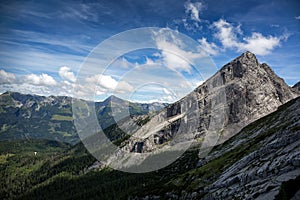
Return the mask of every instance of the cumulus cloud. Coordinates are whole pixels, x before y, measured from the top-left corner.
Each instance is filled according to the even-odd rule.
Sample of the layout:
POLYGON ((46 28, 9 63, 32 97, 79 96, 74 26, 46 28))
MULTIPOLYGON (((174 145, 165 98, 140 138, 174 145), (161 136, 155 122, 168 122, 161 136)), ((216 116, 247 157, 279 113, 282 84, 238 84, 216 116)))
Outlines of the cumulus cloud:
POLYGON ((181 57, 180 57, 176 54, 172 52, 170 52, 166 50, 165 50, 161 52, 166 66, 171 69, 176 70, 181 70, 186 71, 190 73, 191 69, 191 68, 190 64, 181 57))
POLYGON ((199 39, 198 42, 200 43, 200 47, 208 53, 208 54, 213 55, 217 55, 219 52, 219 48, 215 43, 211 43, 207 42, 207 39, 205 38, 201 38, 203 39, 199 39))
POLYGON ((300 16, 296 16, 295 19, 300 20, 300 16))
POLYGON ((94 75, 90 77, 87 77, 86 80, 87 83, 94 84, 105 88, 106 89, 114 90, 116 87, 118 83, 119 82, 115 80, 115 79, 108 75, 106 75, 96 74, 98 75, 94 75))
POLYGON ((125 81, 118 81, 112 77, 108 75, 104 75, 98 74, 86 78, 86 83, 88 84, 88 88, 94 88, 95 91, 92 92, 94 92, 98 95, 104 94, 108 92, 121 93, 123 93, 128 92, 133 90, 133 86, 132 86, 128 83, 125 81))
POLYGON ((222 19, 219 20, 213 23, 213 25, 212 25, 217 31, 214 35, 221 43, 225 48, 230 48, 235 47, 239 45, 238 43, 237 34, 240 33, 241 33, 240 27, 234 27, 233 25, 222 19))
POLYGON ((57 83, 53 77, 48 75, 49 74, 46 74, 42 73, 41 75, 31 74, 24 76, 24 81, 31 84, 35 85, 39 85, 52 86, 56 85, 57 83))
POLYGON ((145 65, 153 65, 158 63, 152 59, 148 57, 146 57, 146 60, 145 65))
POLYGON ((132 85, 125 81, 120 81, 118 84, 117 89, 116 87, 116 92, 121 93, 131 92, 135 89, 134 88, 132 85))
POLYGON ((161 50, 161 58, 163 59, 164 65, 170 69, 174 70, 178 70, 185 71, 189 73, 191 72, 191 66, 189 62, 188 64, 188 61, 192 61, 200 58, 204 56, 204 55, 199 48, 196 53, 186 49, 185 50, 185 46, 183 42, 170 33, 168 32, 163 32, 167 30, 168 29, 161 29, 159 33, 155 33, 155 39, 156 45, 159 50, 161 50))
POLYGON ((0 70, 0 92, 13 91, 22 93, 26 93, 49 96, 48 95, 68 96, 90 100, 93 100, 93 95, 102 95, 107 93, 112 92, 116 94, 123 94, 134 90, 132 85, 125 81, 118 81, 111 76, 107 75, 94 75, 86 78, 82 83, 78 84, 74 84, 75 77, 68 67, 61 67, 58 73, 64 80, 58 82, 51 76, 47 74, 43 73, 39 75, 37 74, 28 74, 19 77, 21 81, 17 81, 17 79, 15 75, 4 70, 0 70))
POLYGON ((275 47, 280 45, 280 42, 281 38, 270 36, 265 37, 260 33, 255 32, 253 33, 252 33, 251 37, 248 37, 244 38, 244 43, 240 43, 238 47, 240 51, 242 51, 247 50, 255 53, 259 55, 265 55, 270 53, 275 47))
POLYGON ((269 35, 270 36, 265 36, 260 33, 256 32, 251 33, 251 37, 244 37, 241 42, 238 37, 239 35, 243 35, 242 30, 241 32, 240 26, 235 26, 223 19, 221 19, 213 23, 212 27, 216 30, 214 37, 219 40, 222 45, 225 49, 228 48, 235 49, 240 52, 242 51, 246 51, 247 50, 257 54, 258 55, 265 55, 270 53, 275 47, 280 46, 280 42, 282 39, 286 39, 286 36, 282 37, 277 37, 269 35))
POLYGON ((16 76, 15 74, 6 72, 5 70, 0 70, 0 92, 11 91, 13 91, 27 94, 46 95, 44 96, 53 95, 59 95, 72 96, 72 90, 73 86, 70 82, 66 81, 57 82, 53 77, 49 75, 44 73, 39 75, 37 74, 32 74, 22 75, 16 76))
POLYGON ((60 77, 69 81, 74 82, 76 81, 75 75, 74 74, 69 67, 65 66, 64 66, 60 68, 58 74, 59 72, 59 75, 60 77))
POLYGON ((200 18, 199 13, 202 9, 203 8, 203 4, 201 2, 197 2, 193 3, 188 1, 189 2, 185 2, 184 7, 185 7, 185 11, 189 16, 190 14, 191 19, 195 21, 200 22, 200 18))
POLYGON ((1 69, 0 72, 0 84, 12 83, 15 82, 16 78, 16 76, 14 74, 7 72, 6 71, 1 69))

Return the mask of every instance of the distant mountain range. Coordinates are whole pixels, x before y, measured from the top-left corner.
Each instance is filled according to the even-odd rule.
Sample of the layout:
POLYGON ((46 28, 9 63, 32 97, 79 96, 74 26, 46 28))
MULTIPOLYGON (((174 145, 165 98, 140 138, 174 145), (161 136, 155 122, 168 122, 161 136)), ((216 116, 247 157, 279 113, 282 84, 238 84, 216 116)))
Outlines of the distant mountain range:
MULTIPOLYGON (((25 94, 14 92, 7 92, 0 95, 0 140, 12 140, 35 139, 46 139, 53 140, 75 144, 80 141, 73 122, 72 109, 72 98, 64 96, 49 96, 49 97, 25 94)), ((99 123, 104 130, 116 123, 112 115, 111 102, 117 103, 118 105, 115 109, 120 109, 124 107, 128 108, 130 114, 136 116, 152 113, 166 106, 166 103, 153 103, 149 104, 141 103, 133 103, 114 96, 111 96, 102 102, 95 102, 94 104, 99 123)), ((114 135, 108 131, 107 135, 114 135)), ((114 136, 113 140, 118 139, 118 137, 114 136)))
MULTIPOLYGON (((1 126, 0 141, 0 199, 7 199, 144 199, 250 199, 300 199, 300 100, 299 83, 290 88, 282 79, 277 76, 267 64, 260 64, 253 53, 246 52, 222 67, 218 72, 190 94, 173 104, 167 105, 155 104, 155 105, 130 103, 113 96, 95 105, 97 117, 107 136, 120 148, 104 162, 96 160, 79 140, 72 122, 71 99, 67 97, 43 97, 9 92, 0 95, 0 120, 1 126), (159 151, 155 156, 163 156, 164 150, 176 147, 176 144, 182 145, 192 142, 189 148, 169 166, 147 173, 126 173, 111 169, 108 164, 116 162, 129 168, 137 163, 142 166, 151 164, 151 153, 159 151), (122 106, 130 106, 131 117, 140 126, 133 126, 128 117, 115 123, 111 115, 111 104, 122 106), (147 155, 137 162, 131 155, 147 155), (126 132, 133 133, 131 138, 126 132), (72 145, 63 143, 60 141, 71 143, 72 145)), ((93 136, 86 139, 97 142, 93 136)))

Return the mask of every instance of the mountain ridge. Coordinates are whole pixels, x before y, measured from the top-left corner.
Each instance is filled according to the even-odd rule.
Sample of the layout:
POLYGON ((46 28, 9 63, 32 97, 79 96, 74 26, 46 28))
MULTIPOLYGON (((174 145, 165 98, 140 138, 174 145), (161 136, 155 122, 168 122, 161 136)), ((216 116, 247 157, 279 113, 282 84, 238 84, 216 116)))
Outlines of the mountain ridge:
POLYGON ((296 89, 294 90, 300 93, 300 81, 298 82, 293 86, 291 87, 294 89, 296 89))
MULTIPOLYGON (((43 96, 28 94, 23 94, 16 92, 6 92, 0 95, 0 140, 31 139, 51 139, 74 144, 79 142, 79 137, 73 123, 72 104, 73 98, 65 96, 43 96)), ((116 98, 112 97, 105 100, 107 101, 97 102, 93 102, 83 101, 84 104, 94 104, 97 117, 102 128, 105 129, 116 123, 112 115, 111 107, 112 99, 116 100, 116 98)), ((116 111, 120 110, 123 105, 133 115, 143 115, 160 109, 167 104, 144 104, 134 103, 118 98, 119 107, 115 107, 116 111)), ((114 131, 116 129, 112 129, 110 132, 114 131)))

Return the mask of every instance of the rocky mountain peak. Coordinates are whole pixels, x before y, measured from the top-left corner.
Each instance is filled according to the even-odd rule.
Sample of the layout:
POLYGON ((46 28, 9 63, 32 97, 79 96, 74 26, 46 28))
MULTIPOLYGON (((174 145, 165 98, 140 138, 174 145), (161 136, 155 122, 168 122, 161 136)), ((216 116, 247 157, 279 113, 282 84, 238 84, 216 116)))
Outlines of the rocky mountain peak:
POLYGON ((300 81, 298 82, 293 86, 292 87, 296 92, 300 93, 300 81))
POLYGON ((259 64, 257 59, 255 55, 256 54, 251 53, 253 52, 247 51, 245 52, 234 60, 234 61, 238 61, 249 66, 256 65, 258 65, 259 64))
POLYGON ((255 56, 256 55, 248 51, 236 58, 222 67, 220 71, 225 80, 224 79, 225 83, 227 79, 228 79, 232 80, 236 78, 240 78, 244 77, 245 74, 257 71, 260 66, 260 64, 255 56), (226 78, 225 76, 226 74, 226 78))
POLYGON ((117 103, 124 104, 126 101, 114 95, 112 95, 110 96, 103 101, 103 103, 107 105, 113 103, 117 103))

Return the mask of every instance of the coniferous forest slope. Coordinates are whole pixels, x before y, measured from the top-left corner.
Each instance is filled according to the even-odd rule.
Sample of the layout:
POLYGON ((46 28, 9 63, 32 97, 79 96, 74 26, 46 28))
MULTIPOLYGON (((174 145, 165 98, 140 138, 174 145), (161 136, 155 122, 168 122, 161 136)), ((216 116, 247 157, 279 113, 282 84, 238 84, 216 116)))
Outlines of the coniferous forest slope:
MULTIPOLYGON (((223 67, 212 77, 186 97, 171 105, 159 104, 152 105, 130 103, 113 96, 106 100, 95 104, 98 119, 106 135, 117 145, 134 153, 150 152, 168 146, 178 125, 184 123, 184 118, 197 110, 199 119, 191 132, 181 133, 197 140, 180 158, 167 167, 147 173, 127 173, 114 170, 99 162, 87 151, 77 135, 73 122, 71 110, 71 97, 44 97, 8 92, 0 95, 0 199, 290 199, 300 197, 300 100, 298 87, 290 88, 283 80, 277 76, 267 64, 260 64, 253 53, 246 52, 223 67), (129 105, 131 116, 139 126, 160 125, 159 116, 166 114, 169 124, 140 140, 130 137, 119 128, 111 115, 112 98, 120 107, 129 105), (204 159, 199 151, 202 139, 209 131, 209 115, 223 96, 225 101, 221 108, 225 115, 223 129, 216 132, 220 134, 220 140, 204 159), (159 144, 152 140, 154 136, 159 138, 159 144), (134 148, 139 143, 145 144, 138 149, 134 148), (223 92, 225 96, 215 95, 223 92), (184 111, 183 105, 187 105, 184 111)), ((130 126, 125 118, 118 124, 130 126)), ((140 137, 145 132, 138 132, 140 137)))

